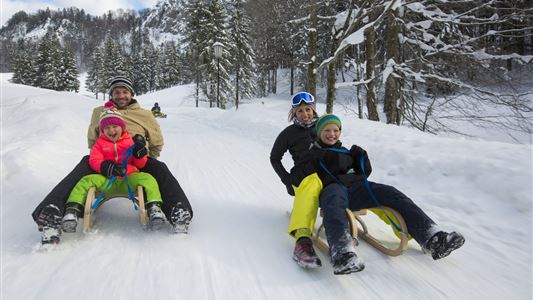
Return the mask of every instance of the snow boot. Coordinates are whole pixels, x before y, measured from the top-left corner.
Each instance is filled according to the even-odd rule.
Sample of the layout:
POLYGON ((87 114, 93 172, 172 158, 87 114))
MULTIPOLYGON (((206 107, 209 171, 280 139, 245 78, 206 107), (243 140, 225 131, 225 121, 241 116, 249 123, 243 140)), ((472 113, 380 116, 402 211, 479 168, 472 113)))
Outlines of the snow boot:
POLYGON ((41 233, 41 244, 57 244, 60 242, 61 226, 61 210, 56 206, 52 204, 44 207, 39 214, 36 221, 38 225, 38 229, 41 233))
POLYGON ((64 232, 72 233, 76 232, 77 224, 78 226, 78 221, 82 211, 83 211, 83 206, 77 203, 67 203, 67 207, 65 213, 65 214, 62 219, 61 227, 64 232))
POLYGON ((307 268, 317 268, 322 266, 321 261, 314 250, 312 240, 308 237, 302 237, 297 240, 295 246, 293 253, 293 260, 295 260, 300 267, 307 268))
POLYGON ((348 274, 355 272, 358 272, 363 270, 365 266, 361 259, 357 256, 355 252, 347 252, 341 253, 336 255, 332 257, 333 270, 335 275, 348 274))
POLYGON ((430 238, 426 244, 425 248, 425 252, 429 252, 434 260, 438 260, 447 256, 453 251, 461 247, 465 243, 465 239, 460 233, 454 232, 449 233, 441 231, 439 231, 430 238))
POLYGON ((151 230, 157 230, 161 229, 161 228, 165 222, 165 216, 161 209, 160 208, 160 204, 156 202, 152 202, 147 205, 147 209, 149 220, 149 222, 151 230))
POLYGON ((176 233, 188 233, 189 224, 190 224, 192 218, 191 214, 188 210, 183 207, 179 206, 177 206, 172 209, 171 216, 171 223, 173 227, 173 232, 176 233))

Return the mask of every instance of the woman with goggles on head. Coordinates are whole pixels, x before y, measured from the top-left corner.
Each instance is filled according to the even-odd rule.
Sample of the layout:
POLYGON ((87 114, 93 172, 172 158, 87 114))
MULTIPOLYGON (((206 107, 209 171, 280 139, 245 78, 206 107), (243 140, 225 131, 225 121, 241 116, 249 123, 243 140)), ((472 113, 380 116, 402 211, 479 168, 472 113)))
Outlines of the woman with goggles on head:
POLYGON ((321 262, 314 250, 311 238, 318 210, 319 195, 322 189, 322 183, 314 170, 306 168, 299 163, 303 153, 307 151, 316 138, 315 125, 318 115, 316 111, 316 103, 313 95, 307 92, 298 92, 292 99, 292 107, 289 113, 288 120, 293 123, 284 129, 278 136, 271 151, 270 160, 274 169, 286 187, 289 194, 295 196, 288 231, 296 240, 293 258, 301 267, 314 268, 321 266, 321 262), (292 155, 294 165, 290 173, 285 169, 281 161, 287 150, 292 155))

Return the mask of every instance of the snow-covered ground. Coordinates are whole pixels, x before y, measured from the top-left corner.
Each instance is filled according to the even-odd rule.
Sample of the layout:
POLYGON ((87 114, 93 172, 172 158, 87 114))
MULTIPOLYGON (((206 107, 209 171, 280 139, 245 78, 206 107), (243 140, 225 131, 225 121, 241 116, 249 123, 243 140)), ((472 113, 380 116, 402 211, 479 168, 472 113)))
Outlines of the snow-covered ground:
MULTIPOLYGON (((325 266, 316 270, 302 270, 291 259, 294 241, 285 233, 292 201, 269 164, 269 152, 276 136, 287 125, 288 95, 283 94, 241 105, 238 111, 194 107, 193 86, 181 86, 139 97, 140 104, 149 109, 157 100, 168 117, 159 121, 165 137, 165 146, 161 157, 178 179, 194 207, 195 216, 188 235, 172 235, 167 228, 158 232, 142 231, 130 201, 118 199, 106 203, 97 213, 96 233, 64 234, 61 244, 49 251, 38 251, 39 235, 30 215, 33 209, 88 151, 86 147, 86 131, 92 108, 103 103, 86 95, 52 91, 7 83, 3 77, 1 87, 1 299, 322 299, 532 299, 532 146, 434 136, 410 129, 357 119, 339 112, 343 122, 343 141, 347 144, 357 143, 368 151, 373 165, 372 180, 394 185, 411 197, 444 229, 461 231, 467 239, 465 246, 443 260, 435 261, 420 251, 420 247, 412 240, 404 254, 398 257, 387 257, 363 242, 356 251, 367 262, 364 272, 343 276, 334 276, 326 255, 320 253, 325 266)), ((391 238, 390 230, 372 218, 369 222, 383 239, 391 238)), ((319 112, 325 112, 325 106, 319 105, 319 112)))

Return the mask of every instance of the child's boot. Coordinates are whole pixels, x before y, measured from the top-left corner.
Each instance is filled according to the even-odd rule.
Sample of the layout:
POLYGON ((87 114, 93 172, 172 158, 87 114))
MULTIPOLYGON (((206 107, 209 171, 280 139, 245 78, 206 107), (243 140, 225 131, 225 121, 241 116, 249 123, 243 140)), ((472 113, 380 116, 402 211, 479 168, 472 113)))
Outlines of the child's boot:
POLYGON ((344 274, 348 274, 361 271, 365 268, 364 262, 356 255, 355 250, 354 242, 352 236, 346 230, 340 239, 331 245, 330 246, 330 251, 331 261, 333 266, 333 270, 335 275, 344 274))
POLYGON ((439 231, 430 238, 426 244, 425 248, 425 252, 429 252, 434 260, 438 260, 447 256, 453 251, 461 247, 464 243, 465 239, 460 233, 454 232, 448 233, 443 231, 439 231))
POLYGON ((165 222, 165 218, 164 214, 160 208, 160 203, 156 202, 152 202, 148 204, 147 205, 147 212, 148 212, 150 228, 153 230, 158 230, 162 227, 165 222))
POLYGON ((64 232, 72 233, 75 232, 78 224, 78 220, 83 210, 83 206, 77 203, 67 203, 67 207, 65 213, 64 217, 63 215, 61 226, 64 232))
POLYGON ((188 233, 189 224, 190 224, 192 217, 191 212, 184 207, 182 207, 179 202, 178 205, 173 208, 171 214, 171 225, 172 223, 174 233, 188 233))

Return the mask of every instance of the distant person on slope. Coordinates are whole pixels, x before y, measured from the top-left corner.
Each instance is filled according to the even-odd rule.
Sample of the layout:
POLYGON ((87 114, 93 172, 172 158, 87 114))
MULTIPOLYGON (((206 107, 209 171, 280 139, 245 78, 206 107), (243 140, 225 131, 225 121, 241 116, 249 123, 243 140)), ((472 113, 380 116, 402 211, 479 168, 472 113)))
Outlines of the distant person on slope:
MULTIPOLYGON (((115 77, 110 82, 109 94, 112 102, 116 105, 119 112, 121 112, 130 134, 139 134, 146 139, 148 158, 146 165, 140 171, 151 174, 157 180, 163 200, 162 210, 173 227, 175 232, 187 232, 189 223, 193 216, 192 208, 183 190, 166 165, 156 159, 159 155, 163 147, 163 137, 158 124, 151 112, 140 107, 139 103, 133 98, 134 92, 131 81, 124 77, 115 77)), ((83 176, 96 173, 89 167, 89 157, 87 154, 78 164, 45 198, 35 209, 32 216, 41 231, 49 229, 59 229, 61 225, 61 219, 65 210, 65 203, 75 185, 83 176)), ((91 149, 99 135, 99 119, 103 106, 94 109, 88 131, 88 145, 91 149)))
POLYGON ((104 191, 113 177, 117 177, 109 187, 107 194, 128 194, 128 185, 133 190, 142 185, 146 194, 146 204, 149 220, 149 224, 152 230, 159 230, 166 220, 160 208, 162 203, 161 196, 156 180, 149 173, 139 172, 147 163, 146 141, 143 136, 137 134, 133 137, 127 132, 126 125, 122 116, 111 101, 105 104, 106 108, 100 116, 99 128, 100 136, 92 147, 89 158, 89 164, 92 169, 100 174, 85 175, 74 187, 66 203, 66 211, 62 221, 62 231, 75 233, 79 218, 83 213, 87 195, 90 188, 94 187, 100 192, 104 191), (133 146, 132 155, 124 162, 126 150, 133 146), (123 179, 126 174, 128 179, 123 179))
POLYGON ((320 195, 320 206, 323 212, 323 222, 330 250, 330 255, 335 274, 345 274, 360 271, 364 268, 364 264, 357 257, 349 230, 349 223, 345 213, 345 208, 356 210, 379 207, 378 204, 390 207, 399 212, 405 220, 409 233, 419 244, 425 252, 430 253, 434 260, 445 257, 463 245, 465 241, 464 237, 456 232, 447 233, 439 229, 433 220, 426 215, 411 199, 392 186, 371 182, 366 186, 366 176, 370 175, 372 168, 366 151, 357 145, 351 146, 350 150, 343 147, 340 138, 342 126, 339 118, 331 114, 321 116, 316 122, 315 129, 317 138, 310 149, 301 156, 297 166, 308 172, 315 171, 324 186, 320 195), (372 192, 380 203, 372 198, 372 192))
POLYGON ((159 106, 158 102, 155 102, 155 103, 151 110, 154 117, 166 118, 166 114, 162 113, 161 110, 160 106, 159 106))
POLYGON ((322 184, 315 171, 296 168, 296 162, 300 160, 300 156, 309 149, 316 136, 314 128, 318 115, 316 111, 316 103, 313 95, 307 92, 298 92, 292 99, 292 106, 289 112, 289 121, 293 123, 284 129, 278 136, 275 141, 270 154, 271 164, 285 186, 289 195, 294 196, 293 206, 288 232, 296 241, 293 253, 293 258, 300 266, 308 268, 321 267, 321 261, 314 250, 311 238, 318 210, 319 195, 322 188, 322 184), (290 173, 285 169, 282 163, 282 158, 288 150, 295 164, 290 173))

